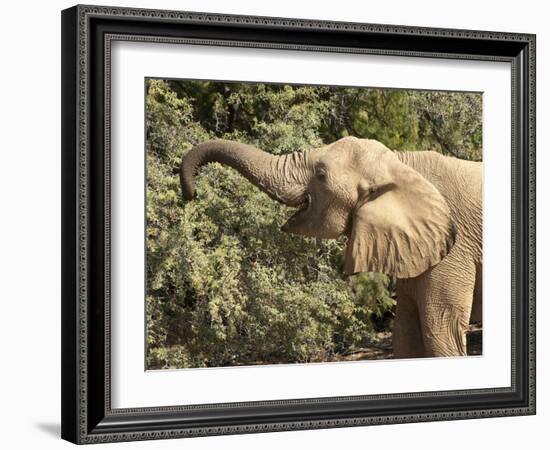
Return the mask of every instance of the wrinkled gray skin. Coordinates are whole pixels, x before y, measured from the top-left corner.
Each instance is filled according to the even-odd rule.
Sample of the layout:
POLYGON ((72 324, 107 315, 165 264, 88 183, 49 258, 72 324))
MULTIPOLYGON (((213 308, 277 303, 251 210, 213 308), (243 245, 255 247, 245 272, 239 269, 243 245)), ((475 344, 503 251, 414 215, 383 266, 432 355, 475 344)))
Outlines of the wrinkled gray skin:
POLYGON ((347 274, 372 271, 395 275, 397 279, 397 307, 393 336, 394 355, 399 358, 466 355, 466 330, 470 321, 481 321, 482 225, 482 164, 443 156, 434 152, 393 152, 377 141, 347 137, 321 148, 279 156, 274 156, 250 146, 234 142, 219 140, 198 145, 183 158, 180 172, 183 195, 188 201, 194 197, 194 177, 201 165, 216 161, 234 168, 272 198, 298 210, 283 226, 284 231, 309 237, 326 238, 348 237, 344 269, 347 274))

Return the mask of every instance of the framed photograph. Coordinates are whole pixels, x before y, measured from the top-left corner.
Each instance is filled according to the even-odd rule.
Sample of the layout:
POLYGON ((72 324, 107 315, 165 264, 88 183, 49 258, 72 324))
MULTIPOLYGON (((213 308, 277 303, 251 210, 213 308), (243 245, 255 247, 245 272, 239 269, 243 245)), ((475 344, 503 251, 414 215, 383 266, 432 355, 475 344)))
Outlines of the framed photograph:
POLYGON ((62 11, 62 438, 78 444, 535 414, 535 35, 91 6, 77 6, 62 11))

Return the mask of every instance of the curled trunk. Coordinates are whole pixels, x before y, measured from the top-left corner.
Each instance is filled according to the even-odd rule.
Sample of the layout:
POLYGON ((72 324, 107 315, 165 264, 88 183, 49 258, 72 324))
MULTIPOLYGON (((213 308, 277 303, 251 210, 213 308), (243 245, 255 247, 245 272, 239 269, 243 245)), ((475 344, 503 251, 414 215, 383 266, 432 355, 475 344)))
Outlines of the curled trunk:
POLYGON ((307 162, 307 151, 278 156, 272 155, 260 150, 253 146, 226 140, 214 140, 196 146, 188 153, 183 158, 180 169, 180 179, 183 196, 186 200, 191 200, 195 194, 195 183, 194 178, 201 166, 213 162, 217 162, 232 167, 272 198, 290 206, 296 206, 303 201, 304 190, 307 178, 306 172, 309 170, 307 162))

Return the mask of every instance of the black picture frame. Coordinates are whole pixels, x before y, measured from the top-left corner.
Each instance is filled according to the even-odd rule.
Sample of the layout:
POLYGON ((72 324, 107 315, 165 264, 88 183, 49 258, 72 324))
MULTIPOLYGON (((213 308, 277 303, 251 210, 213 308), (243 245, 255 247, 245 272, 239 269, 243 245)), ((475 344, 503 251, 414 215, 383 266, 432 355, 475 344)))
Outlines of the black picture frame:
POLYGON ((62 11, 62 438, 78 444, 89 443, 352 426, 535 414, 535 35, 525 34, 259 17, 79 5, 62 11), (221 404, 112 410, 110 396, 110 242, 109 153, 110 43, 114 40, 138 40, 153 42, 193 42, 198 44, 308 50, 510 62, 512 69, 512 193, 512 370, 510 387, 468 390, 425 392, 413 395, 393 394, 221 404))

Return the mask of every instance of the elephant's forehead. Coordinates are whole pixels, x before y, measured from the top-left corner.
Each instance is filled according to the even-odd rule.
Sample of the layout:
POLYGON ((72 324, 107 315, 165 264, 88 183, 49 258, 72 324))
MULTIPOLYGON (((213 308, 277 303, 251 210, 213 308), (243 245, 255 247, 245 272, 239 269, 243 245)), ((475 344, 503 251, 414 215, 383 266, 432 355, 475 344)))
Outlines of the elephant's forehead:
POLYGON ((323 162, 329 163, 334 162, 341 162, 347 160, 349 160, 352 155, 352 148, 336 147, 328 147, 324 152, 320 153, 320 157, 319 160, 323 162))
POLYGON ((331 145, 321 148, 317 154, 317 160, 321 163, 326 165, 341 164, 354 165, 369 162, 373 162, 384 156, 390 150, 382 144, 375 140, 364 139, 360 139, 352 137, 347 137, 337 141, 331 145))

